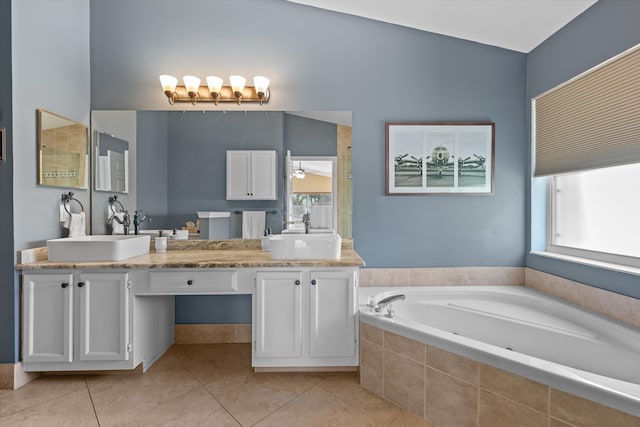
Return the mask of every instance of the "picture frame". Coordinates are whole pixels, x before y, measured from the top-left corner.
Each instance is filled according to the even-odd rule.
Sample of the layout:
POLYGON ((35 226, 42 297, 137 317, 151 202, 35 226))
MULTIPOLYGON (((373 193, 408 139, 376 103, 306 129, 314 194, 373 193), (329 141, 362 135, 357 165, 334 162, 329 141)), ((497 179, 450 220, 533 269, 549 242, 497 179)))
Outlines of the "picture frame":
POLYGON ((494 195, 495 155, 495 122, 386 122, 385 127, 386 138, 385 143, 385 196, 458 195, 494 195))

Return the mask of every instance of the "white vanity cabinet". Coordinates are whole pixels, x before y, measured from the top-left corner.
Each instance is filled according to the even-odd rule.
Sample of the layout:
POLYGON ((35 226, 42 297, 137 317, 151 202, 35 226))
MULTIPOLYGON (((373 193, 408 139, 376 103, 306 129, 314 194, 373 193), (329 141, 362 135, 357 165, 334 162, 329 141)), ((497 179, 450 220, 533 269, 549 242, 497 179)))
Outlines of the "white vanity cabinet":
POLYGON ((352 367, 358 365, 357 346, 357 326, 355 292, 357 284, 357 268, 293 269, 261 270, 256 273, 256 283, 253 301, 253 341, 252 364, 257 368, 320 367, 352 367))
POLYGON ((226 200, 277 200, 277 158, 275 150, 258 150, 254 151, 238 150, 229 150, 227 153, 226 165, 227 169, 226 174, 226 200))
MULTIPOLYGON (((27 370, 77 370, 82 368, 99 369, 101 365, 92 362, 126 362, 130 360, 131 346, 131 284, 128 273, 108 273, 66 272, 65 273, 25 274, 23 280, 23 361, 27 370)), ((123 368, 129 367, 128 363, 120 364, 116 367, 123 368)))

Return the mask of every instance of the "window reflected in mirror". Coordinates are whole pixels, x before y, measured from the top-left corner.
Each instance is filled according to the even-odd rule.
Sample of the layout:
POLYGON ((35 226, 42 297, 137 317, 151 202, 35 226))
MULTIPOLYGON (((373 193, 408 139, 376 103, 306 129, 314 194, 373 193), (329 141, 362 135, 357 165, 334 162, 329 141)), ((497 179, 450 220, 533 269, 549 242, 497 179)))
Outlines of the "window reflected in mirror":
POLYGON ((88 127, 58 115, 42 109, 37 109, 38 148, 38 185, 84 189, 88 188, 88 127))
POLYGON ((129 193, 129 142, 107 133, 96 131, 94 135, 96 143, 95 164, 96 168, 95 177, 95 190, 119 193, 129 193))
POLYGON ((309 232, 313 233, 328 232, 335 232, 337 226, 336 181, 336 157, 290 157, 289 164, 289 185, 287 185, 287 203, 288 227, 282 232, 305 232, 305 214, 307 214, 309 225, 309 232))

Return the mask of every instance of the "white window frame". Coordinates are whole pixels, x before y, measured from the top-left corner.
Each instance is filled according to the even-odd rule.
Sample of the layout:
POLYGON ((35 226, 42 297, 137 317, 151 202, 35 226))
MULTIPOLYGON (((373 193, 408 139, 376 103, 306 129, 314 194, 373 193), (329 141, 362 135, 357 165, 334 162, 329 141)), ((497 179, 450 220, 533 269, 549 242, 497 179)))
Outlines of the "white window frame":
MULTIPOLYGON (((547 210, 546 243, 546 250, 549 255, 560 255, 552 257, 562 258, 584 264, 593 265, 619 271, 632 272, 630 273, 640 274, 640 258, 603 252, 589 250, 566 246, 554 244, 555 226, 555 199, 554 195, 556 191, 555 186, 555 176, 549 176, 547 190, 547 210)), ((546 255, 538 252, 532 252, 537 254, 546 255)))

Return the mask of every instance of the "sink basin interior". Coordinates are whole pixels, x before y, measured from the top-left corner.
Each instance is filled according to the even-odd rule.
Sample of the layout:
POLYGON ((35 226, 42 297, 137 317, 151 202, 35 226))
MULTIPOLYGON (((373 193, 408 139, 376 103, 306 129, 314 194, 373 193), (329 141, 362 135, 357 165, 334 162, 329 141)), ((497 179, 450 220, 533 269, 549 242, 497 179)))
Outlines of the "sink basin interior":
POLYGON ((341 237, 337 234, 324 234, 320 233, 316 234, 293 234, 286 234, 276 235, 271 238, 269 243, 271 258, 274 259, 299 260, 312 259, 339 259, 341 256, 341 237))
POLYGON ((81 237, 52 239, 47 241, 48 257, 49 261, 76 262, 105 261, 117 261, 149 253, 150 245, 150 235, 91 235, 81 237))

